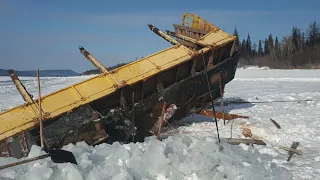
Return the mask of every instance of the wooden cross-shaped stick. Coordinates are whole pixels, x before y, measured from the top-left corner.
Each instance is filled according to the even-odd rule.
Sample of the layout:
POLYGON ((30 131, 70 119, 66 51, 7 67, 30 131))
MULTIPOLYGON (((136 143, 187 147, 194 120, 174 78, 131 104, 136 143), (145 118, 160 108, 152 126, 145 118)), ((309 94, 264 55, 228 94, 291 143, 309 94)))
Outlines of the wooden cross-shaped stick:
POLYGON ((288 152, 289 156, 287 160, 288 161, 290 161, 293 155, 295 154, 302 155, 302 151, 301 150, 297 150, 297 148, 299 144, 299 142, 293 142, 291 146, 291 148, 284 147, 282 146, 278 148, 288 151, 290 152, 288 152))

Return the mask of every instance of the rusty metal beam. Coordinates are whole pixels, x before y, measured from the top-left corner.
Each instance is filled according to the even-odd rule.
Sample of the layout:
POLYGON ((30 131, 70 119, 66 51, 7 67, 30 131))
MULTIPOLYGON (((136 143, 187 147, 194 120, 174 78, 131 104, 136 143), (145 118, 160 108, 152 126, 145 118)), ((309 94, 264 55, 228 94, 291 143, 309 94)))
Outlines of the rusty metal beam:
POLYGON ((186 26, 185 26, 178 24, 174 24, 174 26, 173 24, 174 28, 186 30, 201 34, 207 34, 209 31, 197 29, 186 26))
POLYGON ((78 49, 79 49, 81 54, 82 54, 97 68, 103 73, 110 77, 110 78, 115 84, 113 85, 118 87, 123 85, 122 84, 121 80, 120 80, 111 74, 97 59, 95 59, 93 55, 92 55, 85 49, 81 46, 79 46, 78 49))
POLYGON ((196 69, 195 71, 196 64, 196 60, 193 60, 192 65, 191 72, 190 73, 191 77, 194 77, 196 74, 196 69))
POLYGON ((161 81, 159 76, 157 76, 157 88, 158 92, 162 95, 164 94, 164 87, 162 82, 161 81))
POLYGON ((178 82, 179 76, 179 72, 180 66, 177 67, 176 76, 176 81, 174 82, 178 82))
MULTIPOLYGON (((223 119, 224 116, 225 118, 225 120, 231 120, 235 119, 240 118, 248 119, 250 117, 246 116, 234 114, 231 114, 219 112, 216 111, 215 114, 216 112, 215 116, 219 119, 223 119)), ((201 115, 209 117, 214 117, 214 112, 212 110, 204 109, 206 110, 202 110, 202 111, 198 113, 201 115)))
MULTIPOLYGON (((18 91, 26 103, 31 104, 31 106, 34 112, 37 113, 39 110, 38 104, 36 103, 33 104, 34 100, 33 102, 32 96, 26 89, 24 85, 22 83, 18 77, 11 68, 10 70, 9 68, 8 73, 9 75, 16 87, 18 91)), ((42 112, 44 111, 42 110, 41 110, 42 112)))
POLYGON ((121 89, 120 102, 120 106, 121 104, 122 108, 126 109, 127 107, 127 103, 124 93, 124 89, 121 89))
POLYGON ((79 48, 81 54, 83 54, 93 65, 103 73, 109 73, 109 71, 97 60, 85 49, 81 46, 77 47, 79 48))
POLYGON ((169 31, 170 30, 166 30, 167 34, 169 35, 180 39, 194 44, 200 46, 208 46, 205 44, 201 43, 194 39, 190 37, 184 35, 169 31))
POLYGON ((156 34, 163 38, 167 41, 173 45, 179 45, 180 43, 176 41, 176 40, 172 38, 168 35, 163 32, 154 26, 150 24, 148 24, 148 26, 150 29, 152 31, 156 34))
POLYGON ((209 56, 208 64, 207 65, 207 69, 209 70, 213 69, 214 65, 213 67, 214 52, 215 51, 212 51, 209 56))
POLYGON ((26 102, 31 103, 33 102, 32 95, 28 93, 26 89, 19 79, 11 68, 10 70, 9 68, 8 73, 9 75, 16 87, 20 94, 24 100, 26 102))
POLYGON ((144 97, 144 81, 141 81, 141 101, 144 97))

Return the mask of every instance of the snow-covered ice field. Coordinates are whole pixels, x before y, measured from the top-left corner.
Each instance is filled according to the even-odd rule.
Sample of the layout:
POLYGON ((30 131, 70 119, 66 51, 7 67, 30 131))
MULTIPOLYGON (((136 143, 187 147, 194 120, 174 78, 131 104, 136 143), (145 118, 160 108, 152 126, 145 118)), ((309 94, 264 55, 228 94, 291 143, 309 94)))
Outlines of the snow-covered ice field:
MULTIPOLYGON (((270 70, 266 68, 248 68, 237 70, 235 79, 226 86, 225 99, 241 99, 252 102, 278 101, 283 100, 292 102, 251 103, 229 105, 224 108, 227 112, 249 116, 249 119, 237 119, 225 125, 219 120, 220 138, 243 137, 239 127, 247 127, 251 129, 253 137, 261 139, 266 142, 267 146, 230 145, 224 142, 217 143, 215 124, 210 118, 205 118, 197 115, 189 117, 182 121, 185 125, 166 133, 173 135, 162 141, 158 141, 151 137, 143 143, 121 145, 117 143, 112 145, 102 144, 94 147, 88 146, 82 142, 75 145, 70 144, 64 147, 74 153, 78 162, 78 166, 70 164, 53 164, 49 158, 7 169, 0 171, 0 179, 86 179, 90 180, 111 179, 117 180, 124 179, 183 179, 187 180, 208 179, 252 179, 256 180, 265 179, 320 179, 320 70, 270 70), (290 162, 287 162, 288 152, 280 149, 280 146, 290 147, 293 141, 301 142, 297 149, 304 151, 302 155, 294 155, 290 162), (282 128, 278 130, 269 119, 274 119, 282 128), (297 100, 310 99, 314 101, 297 102, 297 100)), ((0 76, 0 111, 24 102, 9 78, 0 76)), ((42 78, 42 93, 46 94, 88 78, 88 76, 81 77, 55 78, 42 78)), ((34 78, 20 78, 30 93, 37 97, 37 84, 34 78)), ((39 147, 33 146, 29 157, 40 155, 39 147)), ((0 165, 15 161, 15 158, 0 158, 0 165)))

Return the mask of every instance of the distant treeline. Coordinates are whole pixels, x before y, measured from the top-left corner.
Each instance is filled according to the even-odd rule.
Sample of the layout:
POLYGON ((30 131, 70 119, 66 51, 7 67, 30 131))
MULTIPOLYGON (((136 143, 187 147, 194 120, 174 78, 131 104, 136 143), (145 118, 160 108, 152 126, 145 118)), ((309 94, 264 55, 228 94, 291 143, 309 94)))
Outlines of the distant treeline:
POLYGON ((290 69, 295 68, 320 68, 320 29, 318 24, 314 21, 315 22, 310 23, 308 28, 304 30, 294 26, 293 27, 290 35, 279 39, 276 35, 275 39, 272 34, 269 34, 268 37, 263 40, 259 40, 258 45, 255 43, 252 44, 250 35, 248 34, 246 39, 243 39, 241 43, 239 40, 239 34, 235 26, 234 35, 238 37, 237 42, 239 46, 242 53, 241 58, 239 61, 239 66, 248 65, 268 66, 271 68, 286 68, 290 69))
MULTIPOLYGON (((269 34, 268 37, 263 40, 259 40, 258 44, 256 43, 252 43, 250 34, 248 34, 246 39, 244 39, 240 42, 240 37, 236 27, 235 27, 233 35, 238 37, 237 41, 237 45, 240 47, 241 57, 239 61, 239 66, 253 65, 260 66, 267 66, 271 68, 286 68, 284 69, 303 68, 307 69, 314 68, 320 68, 320 29, 318 24, 314 21, 315 22, 310 23, 307 29, 303 30, 297 27, 293 26, 291 34, 280 39, 276 35, 275 39, 272 34, 269 34)), ((83 72, 82 75, 96 74, 100 73, 98 69, 94 69, 83 72)), ((120 63, 113 66, 107 68, 108 70, 112 70, 128 63, 120 63)))
MULTIPOLYGON (((102 73, 97 69, 91 69, 93 70, 88 70, 82 73, 81 75, 85 75, 96 74, 102 73)), ((106 67, 107 70, 110 71, 117 68, 127 64, 129 63, 119 63, 115 65, 110 67, 106 67)))
MULTIPOLYGON (((72 76, 76 76, 80 75, 78 73, 71 70, 40 70, 40 76, 43 77, 63 77, 72 76)), ((17 76, 32 77, 36 77, 37 75, 37 71, 20 71, 14 70, 14 71, 17 76)), ((4 69, 0 69, 0 76, 9 76, 8 71, 4 69)))

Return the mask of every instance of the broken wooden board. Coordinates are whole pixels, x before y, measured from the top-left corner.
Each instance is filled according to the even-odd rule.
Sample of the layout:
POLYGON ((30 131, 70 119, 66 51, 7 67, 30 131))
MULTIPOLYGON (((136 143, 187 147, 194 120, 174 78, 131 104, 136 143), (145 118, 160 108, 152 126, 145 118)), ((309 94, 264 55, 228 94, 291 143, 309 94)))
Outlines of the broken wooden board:
POLYGON ((241 115, 233 114, 226 113, 220 112, 215 112, 215 116, 214 116, 214 112, 213 111, 208 109, 205 109, 198 113, 201 115, 209 117, 214 117, 219 118, 217 119, 231 120, 239 118, 243 118, 247 119, 250 117, 241 115))
POLYGON ((270 118, 271 122, 279 129, 281 129, 280 125, 274 120, 270 118))
POLYGON ((302 155, 302 151, 300 150, 295 149, 281 146, 278 148, 294 153, 295 154, 302 155))
POLYGON ((252 144, 262 145, 266 145, 266 143, 264 141, 260 140, 253 139, 249 139, 233 138, 228 138, 228 141, 226 141, 230 144, 234 145, 238 145, 242 143, 249 145, 252 144))
POLYGON ((291 148, 288 148, 292 150, 288 152, 289 156, 287 160, 288 161, 290 161, 292 157, 295 153, 294 154, 293 150, 296 150, 297 146, 298 148, 299 142, 293 142, 291 146, 291 148))

